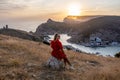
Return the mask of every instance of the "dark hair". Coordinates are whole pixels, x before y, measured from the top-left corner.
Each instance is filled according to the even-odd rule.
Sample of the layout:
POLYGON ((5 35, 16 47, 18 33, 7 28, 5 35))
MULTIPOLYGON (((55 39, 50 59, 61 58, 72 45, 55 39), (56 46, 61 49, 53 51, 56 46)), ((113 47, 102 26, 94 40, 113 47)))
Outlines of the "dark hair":
POLYGON ((54 36, 54 40, 56 40, 59 34, 56 33, 54 36))

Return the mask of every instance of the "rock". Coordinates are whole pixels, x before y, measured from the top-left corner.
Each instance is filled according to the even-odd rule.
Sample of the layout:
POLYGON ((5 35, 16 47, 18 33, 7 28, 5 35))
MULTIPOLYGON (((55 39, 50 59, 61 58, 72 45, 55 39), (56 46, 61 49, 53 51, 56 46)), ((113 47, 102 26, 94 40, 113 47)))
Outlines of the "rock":
POLYGON ((98 55, 101 53, 99 52, 94 53, 97 55, 98 55))
POLYGON ((70 45, 64 45, 64 49, 70 50, 74 50, 74 48, 70 45))
POLYGON ((43 43, 49 45, 50 45, 50 41, 48 40, 44 40, 43 43))
POLYGON ((93 66, 100 65, 100 63, 96 61, 87 61, 87 63, 93 66))
POLYGON ((51 56, 47 62, 46 66, 47 66, 53 69, 58 69, 56 70, 61 69, 64 67, 63 62, 52 56, 52 58, 51 56))
POLYGON ((38 65, 33 63, 29 63, 28 62, 27 67, 31 67, 36 66, 38 65))

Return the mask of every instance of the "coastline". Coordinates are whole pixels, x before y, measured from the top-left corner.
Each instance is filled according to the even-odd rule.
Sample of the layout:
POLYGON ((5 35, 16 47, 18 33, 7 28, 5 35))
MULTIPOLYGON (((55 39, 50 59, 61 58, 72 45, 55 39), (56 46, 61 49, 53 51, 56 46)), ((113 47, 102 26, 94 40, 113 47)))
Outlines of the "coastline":
MULTIPOLYGON (((83 44, 84 45, 72 43, 68 42, 68 40, 64 40, 66 41, 62 41, 65 49, 70 50, 72 50, 76 52, 84 52, 90 54, 88 53, 93 54, 105 56, 109 56, 114 57, 115 54, 119 52, 120 52, 120 46, 119 45, 117 46, 106 45, 102 46, 86 46, 83 44)), ((48 34, 47 38, 48 36, 47 40, 48 39, 47 41, 51 40, 50 36, 51 37, 52 36, 53 38, 53 35, 49 36, 48 34)), ((62 37, 68 36, 67 34, 61 34, 62 37)), ((69 36, 69 37, 67 39, 71 37, 69 36)))

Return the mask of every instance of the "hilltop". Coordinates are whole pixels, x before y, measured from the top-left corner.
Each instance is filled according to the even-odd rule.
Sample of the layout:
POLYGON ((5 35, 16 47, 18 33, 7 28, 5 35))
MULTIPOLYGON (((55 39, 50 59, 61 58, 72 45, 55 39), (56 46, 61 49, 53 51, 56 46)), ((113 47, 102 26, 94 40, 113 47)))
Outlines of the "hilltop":
POLYGON ((58 33, 67 34, 71 36, 72 36, 70 40, 68 41, 75 43, 88 42, 91 35, 93 35, 93 34, 100 38, 104 41, 113 42, 119 42, 120 44, 120 16, 82 16, 84 17, 80 16, 69 16, 65 18, 63 22, 58 22, 51 20, 53 19, 48 19, 48 21, 47 22, 40 25, 38 27, 36 30, 35 35, 48 35, 53 34, 57 32, 58 33))
POLYGON ((6 25, 6 28, 4 27, 0 29, 0 34, 2 34, 6 35, 20 38, 34 41, 42 41, 42 37, 38 36, 40 37, 34 35, 33 33, 29 33, 25 31, 16 29, 8 28, 8 25, 6 25))
POLYGON ((0 35, 0 80, 119 80, 120 78, 120 59, 116 58, 109 57, 105 57, 87 54, 83 53, 79 53, 65 50, 65 52, 68 57, 68 58, 75 68, 75 70, 70 70, 68 69, 59 71, 50 69, 47 67, 45 67, 45 64, 48 59, 50 56, 51 49, 50 46, 46 45, 41 42, 36 42, 19 38, 2 35, 0 35))

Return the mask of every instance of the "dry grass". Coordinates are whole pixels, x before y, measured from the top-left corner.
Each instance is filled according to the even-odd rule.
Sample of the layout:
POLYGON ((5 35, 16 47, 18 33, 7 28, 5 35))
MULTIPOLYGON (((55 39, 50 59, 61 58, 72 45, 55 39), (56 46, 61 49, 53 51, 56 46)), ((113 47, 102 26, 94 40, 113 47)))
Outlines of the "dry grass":
POLYGON ((68 70, 70 69, 60 71, 54 70, 52 70, 44 66, 44 65, 49 57, 50 57, 51 48, 49 46, 45 45, 42 43, 35 42, 12 37, 4 36, 5 35, 0 35, 0 80, 120 80, 120 59, 116 58, 106 57, 91 55, 86 54, 82 53, 77 53, 72 51, 68 51, 66 50, 65 52, 72 64, 74 65, 75 69, 76 70, 68 70))

